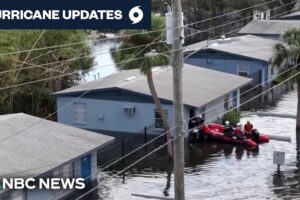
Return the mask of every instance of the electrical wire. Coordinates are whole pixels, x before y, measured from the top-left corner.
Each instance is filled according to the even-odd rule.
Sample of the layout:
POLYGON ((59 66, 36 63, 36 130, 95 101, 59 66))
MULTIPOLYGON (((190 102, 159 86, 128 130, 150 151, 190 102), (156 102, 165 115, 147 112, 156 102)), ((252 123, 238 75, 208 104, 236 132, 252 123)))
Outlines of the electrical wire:
MULTIPOLYGON (((117 174, 115 177, 119 175, 124 173, 124 172, 138 163, 149 156, 161 149, 168 144, 173 141, 179 138, 180 137, 175 137, 175 138, 170 140, 152 151, 147 154, 130 165, 128 166, 118 173, 117 174)), ((297 76, 300 74, 300 72, 299 72, 295 74, 286 79, 278 84, 259 94, 244 102, 243 104, 249 103, 251 101, 272 90, 275 88, 297 76)), ((98 188, 98 184, 96 187, 94 187, 88 191, 77 198, 74 200, 78 200, 84 197, 85 196, 98 188)), ((225 112, 222 114, 225 114, 237 108, 232 108, 232 109, 225 112)), ((214 119, 209 119, 212 120, 214 119)))
MULTIPOLYGON (((113 53, 119 51, 123 51, 132 49, 139 48, 146 46, 150 45, 149 44, 145 44, 145 45, 136 46, 112 51, 105 51, 92 55, 88 55, 76 57, 74 57, 70 59, 60 61, 50 62, 42 64, 33 65, 31 66, 21 68, 24 69, 30 69, 38 67, 46 66, 56 64, 67 62, 70 62, 86 58, 91 58, 95 56, 93 55, 100 55, 109 53, 113 53)), ((246 19, 252 18, 252 16, 249 16, 233 21, 223 24, 213 27, 203 30, 199 30, 196 32, 187 35, 184 37, 188 37, 201 33, 206 32, 219 28, 226 26, 242 21, 246 19)), ((18 68, 2 71, 0 71, 0 75, 7 73, 22 70, 17 67, 18 68)), ((278 7, 269 10, 275 10, 289 5, 295 3, 295 1, 288 3, 278 7)), ((152 44, 152 45, 166 42, 164 41, 161 41, 157 42, 152 44)), ((276 16, 271 17, 274 18, 278 16, 276 16)), ((111 66, 115 65, 113 64, 109 65, 111 66)), ((108 66, 102 66, 105 67, 110 67, 108 66)), ((278 15, 283 15, 282 13, 278 15)), ((173 39, 176 40, 176 38, 173 39)), ((286 11, 289 12, 291 11, 286 11)), ((185 27, 188 25, 184 26, 185 27)), ((60 65, 63 66, 65 65, 60 65)), ((1 57, 1 53, 0 55, 1 57)))
MULTIPOLYGON (((261 85, 262 85, 275 79, 275 78, 280 76, 288 71, 293 69, 294 68, 298 66, 297 64, 296 66, 295 66, 284 71, 277 75, 272 77, 272 78, 267 80, 244 92, 239 95, 241 95, 245 94, 252 90, 253 90, 261 85)), ((129 154, 125 155, 124 159, 128 157, 140 149, 146 146, 156 140, 160 138, 166 134, 168 132, 165 132, 147 143, 146 143, 138 148, 139 149, 136 149, 132 152, 129 154)), ((112 163, 104 168, 102 169, 106 169, 118 162, 118 160, 117 160, 112 163)), ((211 109, 213 109, 222 104, 218 104, 213 107, 209 109, 204 112, 200 113, 203 114, 211 109)), ((227 102, 228 102, 233 99, 237 98, 238 97, 234 97, 232 98, 227 100, 227 102)), ((194 117, 191 118, 187 120, 195 119, 194 118, 194 117)), ((131 61, 127 61, 125 62, 129 62, 131 61)), ((174 129, 169 130, 171 131, 174 129)), ((83 97, 85 95, 84 93, 83 97)), ((61 111, 63 109, 62 107, 61 111)), ((58 112, 61 110, 57 111, 58 112)), ((1 91, 1 87, 0 89, 1 91)), ((198 108, 200 108, 199 106, 198 108)), ((1 143, 1 139, 0 141, 1 143)), ((223 102, 222 103, 223 105, 223 102)), ((52 114, 51 115, 52 117, 52 114)))
MULTIPOLYGON (((184 25, 184 27, 193 25, 205 22, 223 17, 234 14, 244 11, 254 8, 266 5, 280 0, 270 0, 270 1, 258 4, 245 8, 228 13, 212 17, 194 22, 184 25)), ((82 42, 77 42, 59 45, 50 46, 46 47, 37 48, 29 50, 23 50, 12 52, 10 52, 0 53, 0 56, 10 55, 14 54, 25 53, 29 51, 36 51, 50 49, 54 48, 67 47, 86 43, 86 41, 82 42)), ((137 33, 124 35, 119 36, 110 38, 105 38, 93 40, 89 40, 92 42, 101 42, 110 40, 114 40, 128 37, 153 33, 161 32, 166 30, 166 28, 163 29, 150 31, 145 31, 141 33, 137 33)), ((179 27, 171 27, 173 28, 168 28, 170 29, 181 28, 179 27)))

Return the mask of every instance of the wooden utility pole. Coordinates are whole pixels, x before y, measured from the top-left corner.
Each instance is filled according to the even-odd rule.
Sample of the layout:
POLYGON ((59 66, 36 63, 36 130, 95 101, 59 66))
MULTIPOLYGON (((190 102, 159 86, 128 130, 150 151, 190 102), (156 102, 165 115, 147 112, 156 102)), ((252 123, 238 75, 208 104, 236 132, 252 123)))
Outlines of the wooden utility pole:
POLYGON ((183 19, 182 12, 181 0, 172 0, 172 5, 173 27, 173 43, 172 47, 173 53, 172 57, 173 75, 173 105, 175 124, 175 135, 176 139, 174 143, 174 160, 175 182, 175 200, 185 200, 184 187, 184 146, 183 123, 183 114, 182 91, 182 73, 183 63, 182 40, 183 40, 182 29, 183 29, 182 24, 183 19))

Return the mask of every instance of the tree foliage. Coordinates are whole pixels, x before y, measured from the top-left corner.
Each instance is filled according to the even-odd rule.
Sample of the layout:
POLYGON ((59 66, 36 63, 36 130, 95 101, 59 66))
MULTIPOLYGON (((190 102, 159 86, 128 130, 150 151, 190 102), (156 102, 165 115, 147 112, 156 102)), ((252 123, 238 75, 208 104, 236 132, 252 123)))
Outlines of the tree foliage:
POLYGON ((44 31, 40 30, 2 30, 0 33, 0 54, 10 52, 19 52, 0 56, 0 88, 57 76, 63 76, 49 80, 13 88, 1 90, 0 97, 0 113, 23 112, 34 115, 41 116, 46 116, 55 109, 53 99, 51 95, 52 93, 72 86, 78 82, 81 78, 81 69, 88 70, 92 65, 92 58, 74 59, 75 58, 90 55, 90 49, 85 41, 86 39, 86 32, 78 30, 48 30, 44 31), (67 44, 69 43, 77 43, 76 45, 61 47, 46 49, 42 49, 45 47, 67 44), (69 76, 62 75, 75 72, 69 76), (38 49, 40 50, 28 51, 31 49, 38 49))
MULTIPOLYGON (((168 54, 169 48, 163 43, 164 37, 165 32, 163 31, 152 32, 145 34, 139 34, 145 30, 127 30, 121 34, 128 35, 133 35, 123 39, 122 44, 119 49, 120 51, 114 52, 113 56, 116 63, 122 62, 119 66, 126 70, 131 69, 140 69, 146 75, 152 67, 157 66, 161 66, 169 64, 168 54), (145 54, 150 53, 153 49, 157 54, 166 52, 165 55, 158 55, 154 57, 146 57, 145 59, 145 54), (137 48, 131 48, 137 46, 141 46, 137 48), (125 51, 121 49, 129 49, 125 51)), ((163 30, 165 27, 165 21, 163 17, 157 16, 152 16, 152 30, 163 30)))
MULTIPOLYGON (((300 28, 291 28, 293 29, 287 31, 283 36, 284 45, 280 43, 275 45, 274 50, 274 56, 272 60, 274 65, 279 67, 279 69, 284 70, 285 70, 292 67, 292 70, 290 70, 278 79, 276 80, 279 82, 286 79, 288 77, 290 77, 296 73, 299 73, 300 55, 300 28), (293 67, 296 66, 295 68, 293 67)), ((297 132, 296 136, 298 145, 300 144, 300 77, 299 75, 294 79, 296 79, 298 86, 297 90, 298 96, 297 110, 296 127, 297 132)))
MULTIPOLYGON (((141 72, 147 76, 147 80, 148 84, 152 97, 157 109, 159 112, 162 119, 164 128, 167 132, 168 141, 171 139, 170 128, 165 111, 161 104, 155 88, 153 79, 152 74, 152 67, 168 65, 169 63, 168 47, 165 44, 164 40, 165 19, 159 16, 152 16, 151 32, 143 34, 144 30, 135 30, 125 31, 124 35, 132 35, 124 38, 123 43, 120 47, 118 51, 113 54, 116 63, 120 63, 119 67, 126 70, 131 69, 140 69, 141 72), (135 46, 142 46, 138 48, 127 49, 135 46), (149 53, 153 53, 155 51, 154 55, 149 55, 149 53)), ((171 143, 168 146, 168 151, 171 156, 172 153, 171 143)))

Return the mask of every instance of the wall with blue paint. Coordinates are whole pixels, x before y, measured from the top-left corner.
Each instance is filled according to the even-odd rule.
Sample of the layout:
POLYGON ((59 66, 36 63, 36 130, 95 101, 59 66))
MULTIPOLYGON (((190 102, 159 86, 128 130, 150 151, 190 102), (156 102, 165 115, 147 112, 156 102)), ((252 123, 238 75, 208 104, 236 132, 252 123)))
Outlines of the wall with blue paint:
POLYGON ((238 73, 239 65, 248 66, 250 77, 256 79, 252 82, 256 83, 260 83, 264 80, 266 80, 269 78, 269 74, 268 63, 263 61, 248 58, 236 55, 226 54, 228 53, 217 52, 209 50, 205 50, 197 53, 186 59, 186 63, 215 70, 219 71, 233 74, 238 75, 238 73), (262 70, 262 76, 258 75, 262 70), (256 77, 254 77, 250 76, 252 75, 256 77))
MULTIPOLYGON (((154 111, 156 108, 154 103, 138 102, 135 101, 136 98, 132 94, 133 101, 119 101, 112 98, 111 100, 99 98, 100 99, 92 98, 82 98, 71 104, 75 97, 67 96, 57 96, 58 122, 77 127, 91 130, 106 131, 108 132, 143 133, 144 127, 153 126, 155 122, 154 111), (85 105, 86 109, 86 119, 85 123, 77 123, 74 121, 75 117, 75 103, 81 103, 85 105), (135 114, 131 116, 124 114, 124 107, 135 107, 135 114), (61 106, 65 109, 60 110, 61 106)), ((219 114, 224 112, 224 102, 227 98, 227 94, 211 102, 207 105, 203 105, 201 109, 196 109, 196 114, 200 113, 204 109, 208 118, 212 118, 216 113, 219 114), (220 104, 216 109, 208 110, 217 105, 220 104)), ((168 117, 168 121, 171 127, 175 124, 172 123, 174 118, 173 113, 173 105, 167 104, 163 104, 164 109, 167 110, 168 117)), ((183 115, 186 122, 188 122, 190 117, 190 110, 192 107, 188 106, 184 106, 183 115)), ((228 94, 229 98, 232 97, 232 92, 228 94)), ((101 96, 100 94, 92 96, 101 96)), ((187 123, 185 128, 187 129, 187 123)))
MULTIPOLYGON (((66 105, 75 98, 71 97, 61 97, 63 96, 57 98, 57 106, 58 108, 66 106, 65 108, 58 112, 58 122, 81 128, 106 131, 117 132, 135 133, 139 132, 143 130, 145 126, 150 126, 154 124, 155 120, 154 115, 154 111, 156 108, 153 103, 143 103, 123 101, 103 100, 92 99, 82 98, 75 103, 82 103, 86 105, 86 123, 76 123, 74 120, 74 116, 75 112, 74 108, 74 104, 66 105), (131 116, 126 115, 123 111, 125 107, 135 107, 135 114, 131 116)), ((168 120, 171 126, 173 121, 173 116, 172 105, 167 105, 163 104, 164 109, 166 109, 168 114, 168 120)))
MULTIPOLYGON (((71 194, 76 190, 61 190, 53 192, 52 190, 27 190, 26 195, 26 199, 31 200, 51 199, 61 199, 71 194)), ((73 172, 74 178, 82 178, 82 170, 81 168, 82 164, 82 160, 86 155, 82 157, 80 157, 68 163, 65 164, 72 164, 73 166, 73 172)), ((98 171, 97 164, 97 151, 94 151, 89 154, 87 154, 91 156, 90 164, 91 168, 90 171, 91 177, 91 181, 96 180, 97 176, 97 169, 98 171)), ((59 168, 61 167, 58 167, 48 172, 49 176, 51 176, 53 172, 59 168)))

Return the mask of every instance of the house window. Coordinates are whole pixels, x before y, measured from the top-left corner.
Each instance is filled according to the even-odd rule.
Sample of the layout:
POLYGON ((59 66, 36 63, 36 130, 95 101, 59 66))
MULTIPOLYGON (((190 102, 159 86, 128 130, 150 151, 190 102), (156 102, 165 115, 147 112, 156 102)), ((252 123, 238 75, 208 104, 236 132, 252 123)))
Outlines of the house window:
POLYGON ((69 163, 53 171, 52 176, 54 178, 72 178, 74 177, 73 174, 74 176, 73 164, 71 163, 69 163))
POLYGON ((234 91, 233 94, 233 106, 235 109, 238 105, 237 104, 238 99, 238 95, 237 91, 234 91))
POLYGON ((226 95, 226 97, 224 101, 224 106, 225 110, 229 109, 229 95, 226 95))
MULTIPOLYGON (((163 122, 162 118, 158 110, 156 109, 154 110, 155 116, 155 128, 162 129, 164 129, 163 122)), ((168 118, 168 115, 167 110, 164 110, 167 118, 168 118)))
POLYGON ((249 71, 249 67, 248 65, 244 63, 240 63, 239 65, 238 63, 238 74, 239 76, 248 77, 250 76, 249 71))
POLYGON ((273 76, 274 74, 274 68, 272 66, 270 70, 270 75, 273 76))
POLYGON ((74 103, 74 123, 86 123, 86 104, 84 103, 74 103))
POLYGON ((71 163, 64 165, 62 168, 62 178, 71 178, 75 177, 72 175, 74 175, 73 172, 73 167, 72 163, 71 163))

